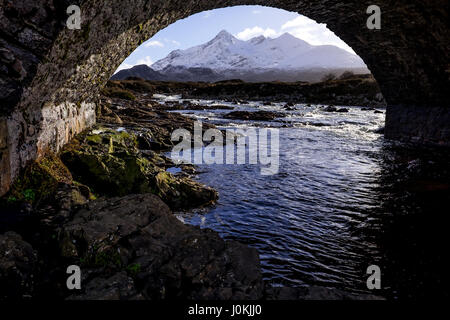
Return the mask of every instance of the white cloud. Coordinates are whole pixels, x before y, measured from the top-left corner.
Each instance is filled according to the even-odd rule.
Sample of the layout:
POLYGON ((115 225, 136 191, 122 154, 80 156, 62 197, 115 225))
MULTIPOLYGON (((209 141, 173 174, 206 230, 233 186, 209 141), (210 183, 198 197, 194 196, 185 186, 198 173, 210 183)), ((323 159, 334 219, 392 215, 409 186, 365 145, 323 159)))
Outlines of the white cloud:
POLYGON ((270 28, 268 28, 264 29, 258 26, 256 26, 252 28, 247 28, 241 32, 240 32, 235 36, 239 39, 245 41, 255 37, 263 35, 263 36, 268 37, 272 37, 270 38, 276 37, 280 34, 274 30, 270 28))
POLYGON ((237 38, 245 41, 258 36, 262 35, 266 37, 275 38, 286 32, 313 45, 334 45, 354 54, 356 53, 343 41, 327 28, 326 24, 320 24, 315 21, 304 16, 299 16, 294 19, 290 20, 283 24, 279 31, 269 28, 264 29, 260 26, 256 26, 252 28, 247 28, 235 35, 237 38))
POLYGON ((141 59, 140 58, 137 62, 137 65, 140 65, 145 64, 149 66, 151 66, 153 63, 152 58, 151 60, 150 56, 146 56, 145 58, 141 59))
POLYGON ((260 10, 254 10, 253 9, 252 14, 258 15, 256 14, 260 14, 263 12, 260 10))
POLYGON ((158 41, 154 40, 156 41, 152 41, 146 42, 144 46, 147 47, 164 47, 164 44, 162 42, 158 41))
POLYGON ((175 40, 173 40, 165 38, 164 41, 169 44, 171 44, 176 46, 180 46, 181 44, 181 43, 175 40))
POLYGON ((298 17, 285 23, 281 28, 281 32, 288 32, 294 36, 308 42, 313 45, 333 45, 339 47, 352 53, 355 53, 351 48, 331 31, 326 27, 326 24, 319 24, 313 20, 308 18, 304 16, 298 16, 298 17))

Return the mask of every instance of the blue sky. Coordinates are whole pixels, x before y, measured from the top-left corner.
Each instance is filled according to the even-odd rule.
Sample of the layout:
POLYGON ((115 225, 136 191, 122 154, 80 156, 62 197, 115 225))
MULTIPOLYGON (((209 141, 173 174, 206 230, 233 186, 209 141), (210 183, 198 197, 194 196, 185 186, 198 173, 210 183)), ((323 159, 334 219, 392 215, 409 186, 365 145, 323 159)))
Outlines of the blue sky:
POLYGON ((338 46, 350 52, 354 53, 352 49, 347 45, 324 25, 299 14, 279 9, 259 6, 238 6, 202 12, 176 22, 159 32, 135 50, 121 65, 118 70, 129 68, 138 64, 145 64, 149 65, 165 57, 173 50, 183 49, 202 44, 212 39, 222 30, 226 30, 240 39, 245 40, 261 35, 273 38, 287 32, 314 45, 330 44, 338 46))

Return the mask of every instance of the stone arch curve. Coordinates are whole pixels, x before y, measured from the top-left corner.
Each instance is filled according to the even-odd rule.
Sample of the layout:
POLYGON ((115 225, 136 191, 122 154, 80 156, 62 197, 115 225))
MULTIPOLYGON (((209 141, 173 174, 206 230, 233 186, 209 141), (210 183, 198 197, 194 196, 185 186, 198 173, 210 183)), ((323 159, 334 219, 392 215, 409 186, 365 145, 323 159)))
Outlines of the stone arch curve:
POLYGON ((263 5, 300 13, 320 23, 324 23, 362 57, 376 78, 389 105, 387 115, 386 136, 399 139, 415 139, 419 141, 448 144, 450 135, 447 91, 450 76, 447 2, 443 0, 419 1, 399 1, 379 0, 377 4, 382 10, 382 30, 368 30, 366 9, 372 1, 296 0, 128 0, 118 1, 96 0, 0 0, 2 4, 0 12, 0 58, 1 62, 0 95, 0 195, 4 194, 22 167, 49 149, 57 151, 76 134, 95 123, 95 109, 99 91, 119 65, 136 47, 162 29, 178 20, 202 11, 238 5, 263 5), (72 4, 80 5, 82 14, 81 30, 70 30, 64 25, 68 15, 65 10, 72 4))

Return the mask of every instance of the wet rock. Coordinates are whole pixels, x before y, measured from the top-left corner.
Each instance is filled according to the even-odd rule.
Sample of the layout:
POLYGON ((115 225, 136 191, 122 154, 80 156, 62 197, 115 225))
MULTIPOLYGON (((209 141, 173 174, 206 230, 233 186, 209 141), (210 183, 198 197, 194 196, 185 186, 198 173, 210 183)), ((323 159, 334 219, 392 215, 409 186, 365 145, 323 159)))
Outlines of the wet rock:
POLYGON ((346 108, 338 108, 333 106, 329 106, 323 109, 324 112, 332 112, 343 113, 347 113, 350 111, 346 108))
POLYGON ((84 185, 78 183, 76 184, 69 184, 61 183, 55 192, 53 198, 48 200, 41 204, 39 208, 35 210, 36 212, 36 217, 39 217, 41 225, 51 229, 64 223, 71 217, 71 213, 86 204, 90 200, 96 199, 95 197, 91 192, 90 188, 84 185))
POLYGON ((324 111, 327 112, 337 112, 338 109, 336 107, 332 106, 329 106, 325 108, 324 111))
POLYGON ((375 130, 374 129, 374 133, 379 134, 384 134, 385 130, 385 127, 381 127, 379 128, 375 130))
POLYGON ((89 281, 85 286, 84 293, 68 297, 67 300, 142 300, 143 296, 137 293, 133 279, 127 275, 125 271, 116 274, 108 278, 97 277, 89 281))
POLYGON ((137 140, 138 148, 141 150, 152 150, 153 148, 152 144, 153 140, 150 134, 148 133, 144 133, 137 136, 137 140))
POLYGON ((14 232, 9 232, 0 235, 0 300, 9 299, 18 299, 30 297, 33 295, 35 276, 38 262, 37 254, 30 244, 24 241, 21 236, 14 232))
POLYGON ((188 209, 210 205, 217 201, 218 197, 218 193, 214 189, 207 187, 187 178, 182 177, 178 178, 167 172, 159 172, 156 177, 156 183, 158 192, 156 194, 160 196, 173 209, 188 209))
MULTIPOLYGON (((139 99, 137 101, 123 100, 115 98, 104 98, 112 100, 111 105, 116 105, 120 106, 113 111, 118 116, 122 122, 120 125, 139 135, 145 135, 145 138, 150 142, 152 150, 169 150, 173 145, 171 138, 172 132, 177 129, 185 129, 193 133, 195 119, 187 117, 178 113, 166 112, 176 110, 185 110, 186 106, 179 104, 178 101, 168 102, 164 104, 159 104, 143 96, 136 93, 139 99)), ((117 126, 117 122, 109 116, 103 116, 98 119, 103 124, 113 126, 117 126)), ((192 105, 194 110, 201 110, 223 108, 230 108, 226 106, 202 106, 192 105)), ((203 123, 203 131, 216 127, 211 124, 203 123)))
POLYGON ((245 111, 236 111, 227 114, 223 117, 230 119, 243 120, 249 120, 266 121, 270 121, 283 116, 282 114, 276 112, 264 111, 251 112, 245 111))
POLYGON ((75 299, 95 298, 131 299, 143 297, 147 299, 179 298, 196 299, 258 299, 262 297, 262 281, 257 251, 235 242, 223 241, 216 232, 182 224, 171 212, 169 208, 155 195, 145 194, 92 202, 76 213, 71 221, 64 225, 60 232, 73 244, 77 254, 73 258, 80 258, 84 262, 83 270, 90 270, 94 268, 103 267, 102 275, 93 277, 88 283, 84 292, 70 298, 75 299), (134 280, 132 284, 130 277, 134 280))
POLYGON ((284 107, 287 108, 296 106, 295 105, 295 103, 293 102, 290 102, 286 103, 284 107))
POLYGON ((285 105, 283 108, 288 111, 293 111, 297 109, 293 107, 296 105, 294 102, 290 102, 286 104, 285 105))

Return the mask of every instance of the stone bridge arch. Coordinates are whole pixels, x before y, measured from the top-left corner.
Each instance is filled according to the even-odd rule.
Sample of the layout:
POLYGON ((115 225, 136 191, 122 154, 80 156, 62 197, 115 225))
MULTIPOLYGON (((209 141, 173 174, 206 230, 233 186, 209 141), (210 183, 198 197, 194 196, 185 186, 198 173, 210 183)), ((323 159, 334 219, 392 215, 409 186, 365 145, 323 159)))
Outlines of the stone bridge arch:
POLYGON ((97 0, 0 0, 0 58, 1 62, 0 85, 0 195, 5 193, 13 180, 27 163, 37 158, 48 149, 57 151, 76 134, 95 123, 95 109, 99 91, 123 60, 138 46, 160 30, 180 19, 205 10, 240 5, 263 5, 297 12, 326 25, 362 57, 376 78, 389 105, 387 114, 386 135, 391 138, 448 144, 450 138, 448 103, 449 74, 449 51, 448 4, 446 0, 422 1, 418 0, 400 1, 380 0, 376 3, 382 10, 382 30, 368 30, 366 9, 373 1, 350 0, 344 3, 336 0, 128 0, 117 1, 97 0), (82 15, 81 30, 69 30, 65 24, 67 17, 66 8, 72 4, 80 5, 82 15))

